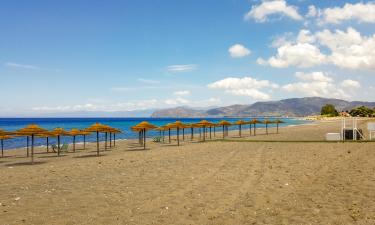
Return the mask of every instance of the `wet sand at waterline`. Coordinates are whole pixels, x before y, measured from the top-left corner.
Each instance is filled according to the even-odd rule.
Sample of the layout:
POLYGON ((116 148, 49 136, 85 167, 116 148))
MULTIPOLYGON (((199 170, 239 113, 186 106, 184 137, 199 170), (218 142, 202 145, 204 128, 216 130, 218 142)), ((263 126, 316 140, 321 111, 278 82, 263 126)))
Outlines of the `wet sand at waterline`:
MULTIPOLYGON (((338 132, 340 121, 335 122, 322 122, 297 127, 281 128, 279 133, 264 135, 264 129, 257 131, 257 137, 237 138, 238 132, 234 131, 230 133, 234 142, 216 141, 202 143, 194 142, 182 142, 180 146, 148 142, 148 150, 143 150, 137 145, 136 140, 120 141, 116 143, 116 147, 106 151, 102 150, 101 157, 95 157, 95 144, 90 143, 85 151, 78 144, 76 153, 69 152, 58 158, 54 153, 45 153, 45 149, 37 148, 34 165, 28 165, 29 159, 25 157, 25 150, 6 151, 6 158, 0 158, 0 224, 375 224, 375 143, 342 143, 244 142, 235 140, 258 139, 290 140, 303 139, 323 140, 326 132, 338 132)), ((248 135, 248 129, 244 129, 243 134, 248 135)), ((221 132, 217 132, 216 136, 220 137, 221 132)))

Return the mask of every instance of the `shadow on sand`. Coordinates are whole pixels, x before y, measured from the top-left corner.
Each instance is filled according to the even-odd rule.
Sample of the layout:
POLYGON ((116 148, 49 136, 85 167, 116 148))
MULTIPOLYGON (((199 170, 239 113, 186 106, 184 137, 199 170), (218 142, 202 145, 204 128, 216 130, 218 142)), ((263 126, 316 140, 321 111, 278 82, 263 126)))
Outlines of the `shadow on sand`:
POLYGON ((33 163, 29 162, 22 162, 7 164, 3 165, 8 167, 15 166, 26 166, 31 165, 29 166, 35 165, 39 165, 47 163, 46 161, 38 161, 33 163))

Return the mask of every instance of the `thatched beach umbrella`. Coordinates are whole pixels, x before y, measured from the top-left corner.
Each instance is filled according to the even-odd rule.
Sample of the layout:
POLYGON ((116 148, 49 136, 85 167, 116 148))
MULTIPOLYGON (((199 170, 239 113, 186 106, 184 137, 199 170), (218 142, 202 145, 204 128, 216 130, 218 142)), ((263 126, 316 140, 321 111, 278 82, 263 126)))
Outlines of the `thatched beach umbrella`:
POLYGON ((160 139, 161 137, 164 144, 165 139, 165 130, 168 129, 164 126, 161 126, 155 129, 156 130, 160 131, 159 132, 160 139))
POLYGON ((51 132, 48 131, 40 134, 35 135, 40 138, 46 138, 46 145, 47 153, 49 153, 49 139, 50 137, 54 137, 57 135, 55 135, 51 132))
POLYGON ((136 132, 138 132, 138 141, 140 145, 143 145, 143 139, 142 132, 143 134, 143 129, 136 126, 132 126, 131 128, 130 126, 131 131, 136 132))
POLYGON ((115 147, 115 140, 116 136, 115 135, 119 133, 120 133, 122 132, 118 129, 111 127, 107 129, 109 132, 109 137, 110 141, 109 139, 110 143, 110 148, 112 148, 112 133, 113 135, 113 147, 115 147))
POLYGON ((12 137, 8 135, 0 135, 1 147, 1 157, 4 157, 4 140, 9 139, 13 138, 12 137))
POLYGON ((275 123, 273 121, 266 119, 262 122, 265 124, 266 128, 266 133, 268 136, 268 124, 270 124, 275 123))
POLYGON ((146 148, 146 133, 149 129, 150 130, 157 128, 158 127, 154 125, 149 123, 150 122, 144 121, 136 125, 136 127, 142 129, 143 131, 143 146, 145 150, 146 148))
POLYGON ((76 141, 76 136, 81 135, 82 131, 81 131, 77 129, 71 129, 68 133, 69 135, 73 137, 73 152, 75 152, 76 148, 75 149, 76 141))
POLYGON ((180 144, 179 137, 179 133, 180 129, 184 129, 188 126, 180 121, 177 121, 169 125, 169 127, 177 130, 177 141, 179 147, 180 144))
POLYGON ((248 124, 247 123, 247 122, 243 120, 239 120, 234 123, 235 124, 239 126, 239 136, 242 137, 242 125, 248 124))
POLYGON ((221 120, 218 124, 217 122, 217 125, 222 126, 223 138, 222 136, 223 140, 225 136, 225 131, 227 127, 231 125, 231 123, 225 120, 221 120))
POLYGON ((279 132, 279 124, 281 123, 285 123, 285 122, 279 119, 276 119, 276 120, 272 122, 276 123, 277 131, 278 134, 279 132))
POLYGON ((206 132, 206 128, 209 127, 213 126, 214 125, 213 123, 206 120, 202 120, 199 122, 195 124, 203 128, 203 141, 205 141, 206 132))
POLYGON ((262 121, 255 119, 251 120, 250 123, 254 125, 254 136, 256 136, 256 124, 261 124, 262 122, 262 121))
POLYGON ((57 141, 58 143, 57 147, 58 153, 57 151, 58 155, 59 157, 60 155, 60 149, 61 151, 60 144, 60 140, 61 136, 70 136, 69 132, 68 132, 62 128, 59 127, 54 129, 50 132, 57 137, 57 141))
POLYGON ((83 136, 83 148, 85 151, 86 147, 86 136, 92 134, 90 132, 83 130, 79 131, 82 132, 79 134, 83 136))
POLYGON ((115 148, 116 144, 116 134, 119 134, 123 132, 119 129, 115 128, 114 127, 112 131, 113 135, 113 144, 115 148))
POLYGON ((97 156, 99 156, 99 134, 101 131, 102 133, 105 128, 106 130, 106 126, 102 124, 98 123, 96 123, 94 124, 89 127, 85 129, 84 130, 84 131, 89 132, 96 132, 97 140, 97 156))
POLYGON ((43 132, 47 132, 47 130, 42 128, 35 124, 33 124, 26 126, 26 127, 19 130, 17 130, 16 134, 24 136, 31 136, 31 161, 33 164, 34 160, 34 139, 35 135, 45 133, 43 132))
POLYGON ((169 123, 165 125, 165 127, 168 131, 168 142, 171 143, 171 130, 174 129, 174 125, 171 123, 169 123))

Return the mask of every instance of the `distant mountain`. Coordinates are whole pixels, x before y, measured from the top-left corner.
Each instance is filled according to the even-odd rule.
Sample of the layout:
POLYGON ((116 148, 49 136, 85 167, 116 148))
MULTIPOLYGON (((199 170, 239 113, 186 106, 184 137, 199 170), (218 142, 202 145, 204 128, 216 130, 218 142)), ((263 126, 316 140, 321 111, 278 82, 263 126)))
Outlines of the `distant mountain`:
POLYGON ((306 116, 319 114, 322 106, 326 104, 331 104, 335 105, 336 109, 340 111, 345 110, 351 110, 351 109, 362 105, 373 108, 375 107, 375 102, 369 102, 353 101, 351 102, 343 100, 317 97, 306 97, 304 98, 294 98, 277 101, 257 102, 250 105, 234 105, 223 107, 212 108, 208 110, 197 110, 186 107, 180 107, 169 109, 158 110, 152 113, 151 117, 206 117, 213 116, 211 117, 240 116, 291 116, 289 117, 298 116, 306 116))

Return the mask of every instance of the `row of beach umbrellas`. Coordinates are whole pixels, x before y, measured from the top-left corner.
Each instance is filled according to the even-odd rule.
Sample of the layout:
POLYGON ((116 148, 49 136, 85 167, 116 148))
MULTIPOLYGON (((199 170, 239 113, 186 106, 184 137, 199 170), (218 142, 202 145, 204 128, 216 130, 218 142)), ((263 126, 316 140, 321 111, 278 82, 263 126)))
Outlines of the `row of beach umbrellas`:
POLYGON ((182 130, 183 139, 185 139, 185 135, 184 133, 185 129, 191 129, 191 139, 193 139, 194 132, 194 128, 198 128, 203 129, 203 141, 205 141, 207 129, 210 129, 209 135, 211 140, 212 129, 214 129, 214 136, 216 127, 222 127, 222 138, 224 138, 229 126, 238 125, 239 127, 239 136, 242 137, 242 126, 246 125, 250 125, 250 136, 252 133, 256 136, 256 124, 265 124, 266 130, 266 134, 268 134, 268 128, 269 124, 276 124, 277 132, 278 134, 279 130, 279 124, 284 122, 278 119, 274 120, 267 120, 262 121, 255 119, 247 121, 239 120, 233 123, 223 120, 217 123, 214 123, 206 120, 202 120, 197 123, 189 124, 182 123, 181 121, 177 121, 173 123, 169 123, 163 126, 156 126, 146 121, 144 121, 136 125, 131 127, 131 130, 139 133, 139 142, 146 150, 146 132, 150 130, 158 130, 163 139, 163 143, 165 137, 164 132, 168 130, 168 134, 169 144, 171 141, 171 130, 176 130, 177 136, 177 145, 180 146, 180 133, 182 130))
MULTIPOLYGON (((116 134, 121 133, 121 130, 100 123, 96 123, 83 130, 74 129, 67 131, 62 128, 57 128, 50 130, 45 129, 35 124, 32 124, 13 132, 4 131, 0 129, 1 152, 2 158, 4 153, 4 140, 13 138, 14 137, 27 137, 27 157, 29 157, 29 139, 31 139, 31 162, 34 163, 34 138, 45 138, 46 140, 47 152, 49 152, 49 137, 57 138, 57 155, 60 156, 60 140, 62 136, 73 136, 73 150, 75 153, 76 147, 76 136, 83 136, 83 147, 85 150, 86 144, 86 136, 94 133, 96 134, 97 156, 100 154, 99 147, 99 133, 105 133, 105 150, 107 147, 108 133, 109 135, 109 147, 112 148, 112 134, 113 136, 113 146, 115 146, 115 142, 116 134)), ((171 130, 176 130, 177 136, 177 144, 180 145, 180 132, 182 131, 183 140, 185 140, 185 129, 191 129, 191 141, 194 136, 194 129, 199 128, 201 138, 203 129, 203 141, 205 141, 208 128, 210 138, 211 140, 212 128, 214 132, 214 137, 216 134, 216 127, 222 127, 222 138, 225 138, 228 132, 228 127, 231 126, 237 125, 239 129, 239 136, 242 137, 242 127, 245 125, 249 125, 250 134, 256 135, 256 124, 265 124, 266 128, 266 134, 268 134, 268 124, 276 124, 278 134, 279 129, 279 124, 284 122, 278 119, 276 120, 267 120, 262 121, 255 119, 247 121, 241 120, 231 123, 225 120, 215 123, 206 120, 202 120, 197 123, 188 124, 177 121, 173 123, 169 123, 163 126, 156 126, 146 121, 144 121, 130 128, 134 132, 138 132, 139 136, 139 142, 146 150, 146 132, 150 130, 156 130, 160 132, 160 137, 162 136, 164 143, 165 136, 165 132, 168 131, 169 144, 171 141, 171 130)))
POLYGON ((97 154, 99 157, 99 133, 105 133, 105 148, 107 148, 107 135, 110 134, 110 147, 112 147, 112 134, 113 136, 113 144, 115 147, 115 142, 116 134, 120 133, 122 132, 118 129, 105 125, 98 123, 96 123, 91 126, 85 129, 80 130, 78 129, 74 129, 67 131, 62 128, 56 128, 52 130, 48 130, 41 127, 35 124, 28 125, 24 128, 12 132, 6 131, 0 129, 1 150, 2 158, 4 154, 4 145, 3 141, 15 137, 27 137, 27 158, 30 155, 29 150, 29 139, 31 139, 31 162, 34 163, 34 142, 35 138, 46 138, 47 153, 49 150, 49 138, 53 137, 57 139, 57 154, 59 157, 61 152, 60 141, 62 136, 73 136, 73 151, 77 150, 76 149, 76 136, 83 136, 84 142, 84 150, 86 146, 86 136, 96 132, 97 140, 97 154))

